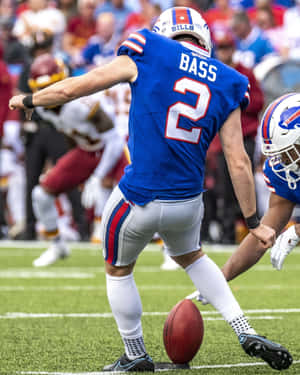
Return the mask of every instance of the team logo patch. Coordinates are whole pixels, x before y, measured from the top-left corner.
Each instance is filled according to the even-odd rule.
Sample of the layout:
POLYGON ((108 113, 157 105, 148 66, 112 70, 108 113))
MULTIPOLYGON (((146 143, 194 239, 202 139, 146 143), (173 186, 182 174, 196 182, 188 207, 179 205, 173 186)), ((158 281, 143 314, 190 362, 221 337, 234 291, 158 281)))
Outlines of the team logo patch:
POLYGON ((280 120, 278 124, 280 127, 286 130, 290 130, 300 128, 300 107, 295 107, 284 110, 280 116, 280 120))

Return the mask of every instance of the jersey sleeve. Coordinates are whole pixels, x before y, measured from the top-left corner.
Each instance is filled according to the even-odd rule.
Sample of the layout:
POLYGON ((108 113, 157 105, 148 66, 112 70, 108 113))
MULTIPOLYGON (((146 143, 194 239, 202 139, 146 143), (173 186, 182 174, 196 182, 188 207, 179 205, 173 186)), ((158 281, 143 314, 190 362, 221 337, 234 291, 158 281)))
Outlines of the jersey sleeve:
POLYGON ((249 105, 250 101, 250 86, 249 81, 247 77, 237 72, 237 73, 234 86, 235 91, 234 98, 235 96, 236 107, 240 106, 241 110, 244 110, 249 105))
POLYGON ((130 34, 126 40, 122 43, 118 50, 117 54, 120 55, 127 55, 133 59, 135 61, 137 61, 141 59, 144 54, 144 52, 147 42, 147 30, 143 29, 143 30, 136 31, 130 34))

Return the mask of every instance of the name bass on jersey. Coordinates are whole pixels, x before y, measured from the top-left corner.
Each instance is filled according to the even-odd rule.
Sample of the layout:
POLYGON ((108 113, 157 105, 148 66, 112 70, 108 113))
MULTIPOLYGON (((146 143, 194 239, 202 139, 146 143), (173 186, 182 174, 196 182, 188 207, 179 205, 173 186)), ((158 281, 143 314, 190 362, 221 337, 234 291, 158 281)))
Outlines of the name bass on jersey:
POLYGON ((200 78, 207 79, 213 83, 216 79, 217 68, 214 64, 210 64, 205 60, 199 59, 196 57, 191 57, 187 54, 183 53, 181 53, 181 57, 180 61, 179 68, 180 69, 186 72, 191 73, 200 78))

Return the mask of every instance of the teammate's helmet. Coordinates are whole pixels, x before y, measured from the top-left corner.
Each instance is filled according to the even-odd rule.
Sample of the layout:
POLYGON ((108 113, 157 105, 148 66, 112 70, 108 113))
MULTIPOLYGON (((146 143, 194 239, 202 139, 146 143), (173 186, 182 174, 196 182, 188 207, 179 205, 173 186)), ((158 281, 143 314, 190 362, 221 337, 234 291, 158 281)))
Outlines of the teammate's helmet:
POLYGON ((68 70, 63 61, 54 57, 49 54, 44 54, 37 57, 33 62, 31 66, 30 73, 30 77, 28 81, 29 86, 33 92, 34 92, 45 87, 62 80, 68 76, 68 70))
POLYGON ((269 105, 265 112, 261 122, 262 142, 262 150, 263 154, 270 158, 269 162, 276 175, 287 182, 290 189, 296 189, 297 183, 300 179, 300 93, 291 93, 280 97, 269 105))
POLYGON ((190 35, 196 38, 199 42, 208 52, 210 56, 212 47, 210 32, 208 26, 205 21, 202 17, 199 12, 191 8, 185 7, 174 7, 166 10, 161 14, 156 22, 153 27, 152 31, 172 39, 177 36, 182 35, 190 35))

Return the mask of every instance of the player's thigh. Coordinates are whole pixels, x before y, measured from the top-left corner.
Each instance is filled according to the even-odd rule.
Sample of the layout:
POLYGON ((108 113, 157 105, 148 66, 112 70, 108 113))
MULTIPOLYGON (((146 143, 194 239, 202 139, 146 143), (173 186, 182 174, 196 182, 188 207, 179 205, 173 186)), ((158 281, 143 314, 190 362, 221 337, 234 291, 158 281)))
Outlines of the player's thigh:
POLYGON ((57 163, 42 179, 41 184, 46 190, 54 194, 58 194, 69 191, 87 180, 98 164, 99 158, 94 153, 90 153, 77 147, 67 153, 59 159, 57 163))
POLYGON ((154 204, 150 203, 142 207, 128 203, 120 190, 118 186, 116 186, 106 204, 103 212, 101 224, 101 235, 103 243, 103 254, 106 261, 111 264, 118 266, 124 266, 133 263, 144 248, 150 241, 158 228, 159 212, 154 204))
POLYGON ((204 212, 204 208, 202 199, 202 195, 201 195, 189 200, 185 200, 181 202, 166 204, 164 206, 162 219, 159 233, 164 241, 167 253, 172 256, 178 256, 200 249, 200 234, 201 224, 204 212))

